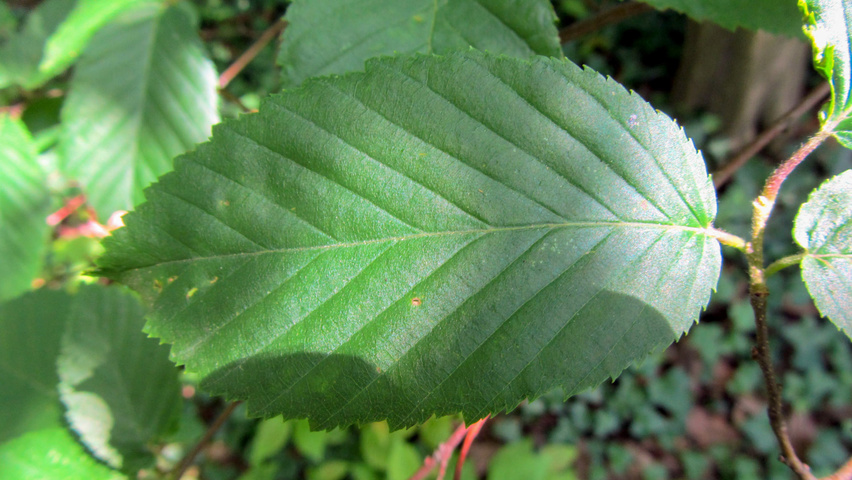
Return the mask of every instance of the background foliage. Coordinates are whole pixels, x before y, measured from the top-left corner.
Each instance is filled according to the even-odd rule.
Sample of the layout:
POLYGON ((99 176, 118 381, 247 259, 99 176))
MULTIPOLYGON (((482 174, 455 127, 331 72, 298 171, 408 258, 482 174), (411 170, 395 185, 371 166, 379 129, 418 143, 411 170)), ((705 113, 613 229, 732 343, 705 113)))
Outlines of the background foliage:
MULTIPOLYGON (((234 117, 242 107, 216 99, 215 78, 289 7, 280 1, 232 2, 201 0, 160 8, 147 1, 111 2, 111 9, 96 8, 100 2, 49 0, 33 9, 0 4, 0 101, 25 107, 20 121, 0 113, 0 230, 0 258, 19 260, 0 283, 0 359, 0 463, 0 478, 62 475, 81 478, 121 478, 121 472, 152 478, 173 467, 223 408, 222 400, 200 392, 197 378, 171 368, 164 349, 140 333, 142 308, 130 293, 95 285, 85 273, 101 253, 99 242, 78 234, 97 216, 103 223, 113 210, 128 209, 138 201, 141 187, 171 168, 170 159, 206 137, 219 116, 234 117), (49 228, 42 219, 78 195, 85 188, 93 211, 83 208, 49 228), (148 397, 151 410, 137 418, 122 410, 122 397, 148 397), (38 285, 63 286, 75 293, 42 289, 19 297, 34 277, 38 285), (124 375, 147 379, 121 392, 113 388, 124 375), (138 180, 133 189, 119 188, 118 179, 138 180), (57 454, 44 463, 44 445, 51 445, 57 454), (113 325, 108 318, 127 318, 128 325, 113 325), (163 362, 140 362, 133 358, 156 358, 163 362), (100 154, 113 151, 121 161, 100 154)), ((751 360, 753 324, 741 266, 728 261, 709 309, 685 340, 627 370, 618 379, 563 402, 559 389, 491 421, 476 446, 462 478, 788 478, 789 470, 774 459, 777 446, 765 418, 759 369, 751 360)), ((335 479, 407 478, 452 430, 457 417, 436 418, 411 429, 391 432, 385 422, 312 433, 305 421, 249 420, 240 404, 188 475, 192 478, 290 478, 335 479)), ((776 352, 792 413, 791 430, 816 472, 828 472, 847 459, 852 443, 852 352, 847 338, 819 317, 795 268, 773 277, 771 304, 776 352)), ((686 18, 672 11, 645 14, 562 45, 562 49, 575 63, 592 65, 676 116, 712 165, 729 154, 718 116, 704 111, 677 111, 668 94, 678 66, 686 18)), ((820 180, 850 168, 849 152, 828 144, 788 182, 770 226, 768 256, 774 259, 797 252, 790 233, 794 214, 820 180)), ((281 49, 266 48, 227 88, 244 108, 258 108, 261 98, 323 70, 311 65, 305 73, 272 67, 300 56, 299 29, 285 30, 281 49)), ((748 207, 776 159, 787 156, 801 136, 817 129, 812 122, 794 126, 792 135, 738 172, 732 182, 720 191, 718 227, 746 236, 750 218, 748 207)), ((554 3, 563 25, 587 18, 611 3, 565 0, 554 3)), ((769 25, 746 25, 791 34, 788 6, 769 25)), ((545 33, 539 46, 519 45, 539 53, 552 53, 556 30, 545 33)), ((428 35, 410 39, 411 51, 440 51, 439 46, 423 50, 428 35)), ((730 26, 734 25, 709 13, 688 12, 730 26)), ((647 2, 681 11, 679 2, 647 2)), ((406 2, 415 10, 433 2, 406 2)), ((354 56, 346 61, 360 65, 366 58, 354 56)), ((370 17, 367 7, 352 12, 370 17)), ((348 41, 332 37, 334 46, 348 41)))

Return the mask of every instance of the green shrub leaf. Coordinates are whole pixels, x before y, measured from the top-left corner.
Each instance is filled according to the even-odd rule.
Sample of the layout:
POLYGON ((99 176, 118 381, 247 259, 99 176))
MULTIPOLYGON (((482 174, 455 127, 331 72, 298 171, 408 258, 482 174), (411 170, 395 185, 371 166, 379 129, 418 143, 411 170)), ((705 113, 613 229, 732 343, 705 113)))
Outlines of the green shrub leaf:
POLYGON ((38 69, 46 43, 50 37, 72 9, 74 2, 67 0, 46 0, 27 16, 23 29, 19 32, 14 33, 0 48, 0 88, 5 88, 12 85, 18 85, 26 89, 34 89, 48 80, 57 72, 38 69))
POLYGON ((852 4, 844 1, 824 0, 798 0, 805 18, 805 32, 813 44, 813 53, 815 68, 828 80, 831 87, 831 95, 829 101, 823 108, 820 114, 820 118, 824 130, 832 131, 840 142, 848 148, 852 148, 852 120, 848 119, 852 102, 852 88, 849 83, 852 78, 852 41, 850 37, 850 26, 852 26, 852 4))
MULTIPOLYGON (((166 348, 142 334, 143 308, 134 296, 117 288, 92 285, 83 287, 75 294, 44 289, 28 293, 0 305, 0 386, 0 428, 0 443, 40 430, 63 426, 60 400, 65 403, 67 424, 76 431, 81 441, 98 457, 110 465, 134 472, 152 459, 146 448, 171 428, 181 406, 177 370, 168 359, 166 348)), ((0 479, 21 477, 0 475, 0 479)))
POLYGON ((35 145, 25 125, 18 120, 0 113, 0 181, 0 255, 4 266, 0 281, 0 301, 14 297, 28 289, 41 268, 47 244, 49 230, 45 219, 49 213, 50 199, 46 183, 46 175, 38 163, 35 145))
POLYGON ((561 386, 571 395, 617 374, 630 362, 668 344, 689 328, 708 299, 720 269, 720 246, 709 230, 715 215, 715 196, 700 155, 673 121, 613 81, 564 61, 539 56, 530 61, 470 51, 445 56, 388 57, 367 62, 365 73, 311 80, 302 88, 266 99, 259 112, 215 127, 212 141, 175 160, 176 169, 146 191, 147 200, 106 243, 101 273, 132 286, 155 306, 145 329, 173 345, 173 358, 204 377, 203 388, 247 401, 250 414, 309 418, 314 428, 387 419, 393 428, 420 423, 434 414, 462 413, 470 421, 561 386))
POLYGON ((170 7, 145 3, 116 17, 93 37, 78 63, 62 113, 62 137, 63 161, 66 172, 84 185, 90 202, 104 219, 117 210, 127 210, 143 199, 142 190, 159 175, 171 169, 172 158, 208 137, 211 125, 218 120, 215 70, 203 52, 191 15, 179 5, 170 7))
POLYGON ((63 292, 42 289, 0 304, 0 394, 0 444, 27 432, 61 425, 61 408, 56 387, 58 380, 55 364, 60 348, 60 341, 67 316, 68 295, 63 292))
POLYGON ((740 27, 753 30, 763 30, 770 33, 795 37, 801 37, 801 16, 797 9, 796 0, 639 0, 661 10, 671 9, 684 14, 698 21, 710 21, 730 30, 734 30, 740 27))
POLYGON ((52 35, 48 38, 44 48, 44 56, 39 66, 39 70, 43 72, 60 72, 69 66, 80 54, 93 34, 114 16, 134 5, 143 2, 151 2, 155 0, 113 0, 106 2, 99 0, 77 0, 72 10, 52 35))
POLYGON ((69 425, 77 432, 82 442, 99 458, 112 467, 133 473, 150 464, 154 460, 147 446, 171 430, 180 411, 181 401, 177 369, 168 359, 168 348, 142 334, 144 308, 134 296, 119 289, 90 286, 82 289, 76 294, 71 306, 57 366, 61 382, 59 388, 69 425))
POLYGON ((793 234, 795 239, 807 252, 801 264, 803 279, 821 314, 827 317, 852 339, 852 312, 849 307, 852 303, 852 171, 847 171, 827 181, 811 194, 808 201, 802 206, 796 218, 793 234))
POLYGON ((288 27, 285 31, 278 61, 283 68, 283 82, 286 87, 296 86, 311 76, 344 73, 363 69, 364 62, 371 57, 419 52, 442 54, 454 49, 465 49, 470 46, 483 51, 525 58, 535 54, 561 57, 561 49, 555 24, 556 17, 550 2, 546 0, 530 0, 523 2, 512 0, 372 0, 357 2, 338 0, 296 1, 287 11, 288 27))
POLYGON ((57 479, 70 480, 117 480, 128 478, 99 463, 88 455, 82 446, 78 444, 66 428, 54 427, 29 433, 4 444, 0 445, 0 478, 23 480, 57 479))

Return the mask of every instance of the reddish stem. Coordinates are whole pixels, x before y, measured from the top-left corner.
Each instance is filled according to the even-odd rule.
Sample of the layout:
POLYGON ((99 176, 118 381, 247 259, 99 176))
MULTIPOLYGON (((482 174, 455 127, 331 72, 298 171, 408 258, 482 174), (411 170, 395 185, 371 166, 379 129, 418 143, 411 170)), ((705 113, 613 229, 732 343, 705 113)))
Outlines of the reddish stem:
POLYGON ((823 478, 820 480, 852 480, 852 458, 847 463, 842 466, 838 471, 833 474, 823 478))
POLYGON ((281 18, 276 23, 271 26, 259 37, 257 41, 253 44, 242 54, 220 75, 219 82, 219 88, 224 89, 230 82, 235 77, 258 55, 258 53, 286 27, 287 23, 285 19, 281 18))
POLYGON ((570 41, 588 34, 599 30, 605 26, 619 22, 636 15, 647 12, 652 11, 654 8, 647 4, 633 1, 635 2, 626 2, 605 10, 591 17, 572 24, 560 30, 559 33, 560 43, 564 44, 570 41))
POLYGON ((173 479, 180 480, 183 475, 192 464, 196 456, 200 453, 203 448, 212 438, 241 402, 234 402, 229 405, 216 419, 207 430, 202 438, 182 460, 175 469, 173 479))
POLYGON ((70 199, 65 203, 65 205, 55 212, 47 217, 46 221, 48 225, 55 226, 59 224, 83 205, 86 201, 85 195, 81 194, 70 199))
POLYGON ((488 414, 486 417, 478 421, 469 427, 462 446, 457 464, 456 464, 454 480, 460 480, 463 465, 472 444, 484 425, 490 417, 488 414))
POLYGON ((466 436, 468 429, 463 423, 453 433, 450 438, 438 446, 432 456, 426 458, 421 467, 409 480, 421 480, 428 476, 437 464, 441 466, 437 479, 441 480, 445 473, 447 464, 453 452, 466 436))
POLYGON ((727 183, 736 171, 786 129, 790 123, 797 119, 816 105, 829 93, 830 87, 828 83, 823 83, 811 92, 797 105, 776 121, 766 130, 761 133, 749 144, 727 162, 723 167, 713 174, 714 185, 717 189, 727 183))
POLYGON ((768 179, 763 189, 762 196, 771 202, 775 201, 778 192, 782 184, 793 170, 814 150, 831 135, 830 131, 823 130, 812 137, 801 147, 786 161, 779 166, 768 179))

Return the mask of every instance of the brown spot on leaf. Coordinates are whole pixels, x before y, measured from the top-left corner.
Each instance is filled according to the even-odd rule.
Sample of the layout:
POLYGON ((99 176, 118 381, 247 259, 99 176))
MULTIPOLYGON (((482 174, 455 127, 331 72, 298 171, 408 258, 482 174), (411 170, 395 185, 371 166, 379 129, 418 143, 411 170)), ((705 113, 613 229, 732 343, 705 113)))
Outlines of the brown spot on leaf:
POLYGON ((414 306, 416 307, 421 305, 422 304, 422 300, 418 297, 414 297, 411 301, 412 306, 414 306))

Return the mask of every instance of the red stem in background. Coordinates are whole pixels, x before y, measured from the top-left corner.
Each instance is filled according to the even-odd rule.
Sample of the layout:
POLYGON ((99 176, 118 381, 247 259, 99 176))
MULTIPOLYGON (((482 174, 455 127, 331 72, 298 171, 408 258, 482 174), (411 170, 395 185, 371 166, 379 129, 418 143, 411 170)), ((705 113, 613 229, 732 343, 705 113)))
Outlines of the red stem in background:
POLYGON ((230 416, 241 402, 233 402, 220 414, 207 430, 201 440, 197 442, 191 451, 185 456, 174 470, 173 480, 180 480, 186 471, 192 464, 195 458, 212 438, 219 429, 230 416))
POLYGON ((86 196, 81 194, 74 197, 68 200, 63 207, 47 217, 46 221, 48 225, 55 226, 59 224, 83 205, 86 203, 86 196))
POLYGON ((262 49, 280 33, 283 31, 287 24, 286 20, 281 18, 266 30, 262 34, 254 44, 253 44, 230 65, 219 77, 219 89, 224 89, 230 82, 234 78, 255 58, 262 49))
POLYGON ((598 30, 608 25, 617 23, 633 16, 654 10, 650 5, 633 1, 634 2, 626 2, 598 13, 593 16, 574 23, 560 30, 559 35, 560 43, 566 43, 598 30))
POLYGON ((452 455, 452 453, 455 449, 462 441, 467 433, 468 428, 462 423, 447 440, 438 446, 432 456, 426 458, 423 463, 420 469, 411 476, 409 480, 421 480, 428 476, 437 465, 441 466, 437 479, 440 480, 444 476, 447 464, 452 455))
POLYGON ((486 422, 491 417, 488 414, 486 417, 478 421, 469 427, 463 443, 455 470, 454 480, 460 480, 463 465, 472 444, 474 440, 479 433, 486 422))
POLYGON ((718 189, 729 181, 736 171, 786 129, 790 124, 823 100, 830 90, 830 84, 823 83, 812 91, 798 104, 776 121, 766 130, 762 132, 749 144, 727 162, 718 171, 713 173, 714 186, 718 189))

